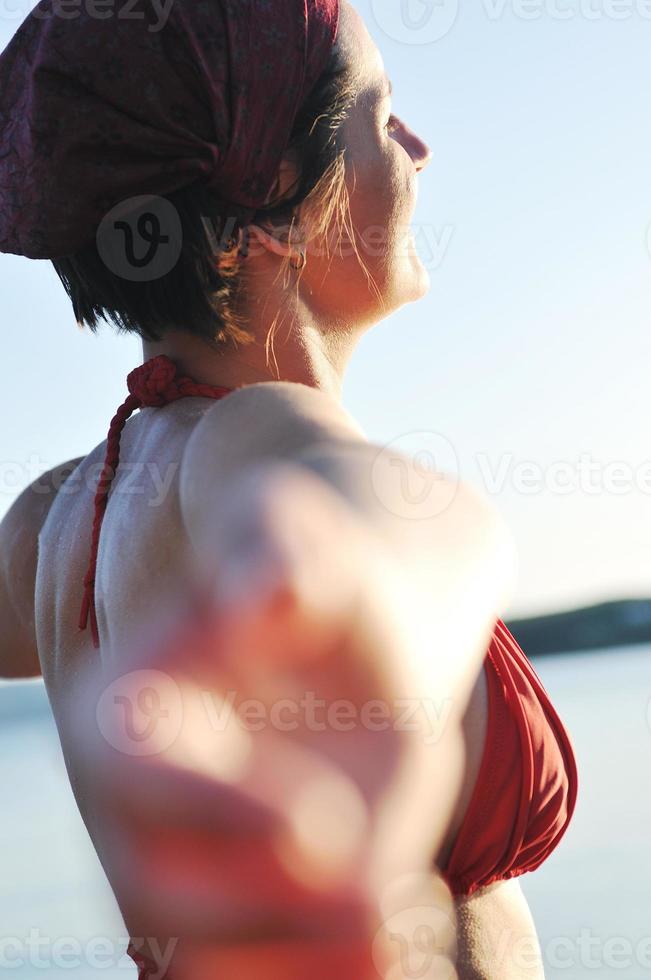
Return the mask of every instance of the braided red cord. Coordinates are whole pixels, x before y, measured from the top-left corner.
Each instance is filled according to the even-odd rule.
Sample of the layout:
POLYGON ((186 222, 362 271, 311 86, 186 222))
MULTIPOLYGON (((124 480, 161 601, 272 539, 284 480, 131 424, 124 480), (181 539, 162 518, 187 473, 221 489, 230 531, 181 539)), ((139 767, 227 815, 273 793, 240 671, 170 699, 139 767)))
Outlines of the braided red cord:
POLYGON ((233 389, 195 382, 189 377, 178 375, 175 363, 165 356, 161 355, 146 362, 128 375, 127 382, 130 394, 112 419, 108 434, 104 464, 98 482, 94 499, 94 512, 89 565, 84 581, 84 592, 79 621, 79 630, 85 630, 90 620, 93 644, 96 648, 100 646, 95 604, 95 584, 100 534, 109 494, 119 461, 121 434, 127 421, 136 408, 147 407, 160 407, 185 397, 203 397, 219 399, 230 393, 233 389))
POLYGON ((84 595, 78 628, 85 629, 90 618, 91 630, 94 646, 99 648, 99 637, 95 609, 94 594, 99 538, 109 492, 119 460, 120 437, 127 420, 136 408, 140 407, 140 400, 135 396, 130 394, 112 419, 108 434, 105 459, 102 471, 99 478, 94 499, 94 516, 91 543, 91 555, 88 569, 84 581, 84 595))

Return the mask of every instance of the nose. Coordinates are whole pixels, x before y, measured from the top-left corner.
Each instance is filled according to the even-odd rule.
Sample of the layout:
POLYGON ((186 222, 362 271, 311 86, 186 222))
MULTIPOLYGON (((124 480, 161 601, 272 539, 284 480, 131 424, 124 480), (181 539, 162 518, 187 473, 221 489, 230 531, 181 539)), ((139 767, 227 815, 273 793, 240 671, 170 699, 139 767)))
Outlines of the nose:
POLYGON ((421 153, 417 159, 415 159, 416 168, 418 172, 422 171, 431 162, 433 155, 431 148, 425 143, 419 140, 422 149, 421 153))
POLYGON ((431 162, 433 155, 431 148, 403 123, 405 139, 404 145, 414 162, 417 172, 421 172, 431 162))

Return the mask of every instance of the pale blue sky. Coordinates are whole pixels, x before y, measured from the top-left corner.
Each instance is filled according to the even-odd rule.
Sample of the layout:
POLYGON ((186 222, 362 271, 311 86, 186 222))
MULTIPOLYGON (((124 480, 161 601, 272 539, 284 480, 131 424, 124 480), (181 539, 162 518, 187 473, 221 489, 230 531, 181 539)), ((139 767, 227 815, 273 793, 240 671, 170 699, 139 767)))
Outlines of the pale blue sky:
MULTIPOLYGON (((360 0, 356 5, 381 49, 394 86, 394 108, 431 145, 435 157, 422 178, 415 224, 420 255, 428 263, 434 239, 442 254, 431 263, 432 289, 426 298, 395 313, 364 338, 351 365, 345 389, 345 404, 374 440, 413 445, 413 432, 430 431, 445 463, 458 458, 461 474, 491 496, 516 537, 521 569, 512 612, 540 610, 624 594, 651 594, 651 386, 648 381, 651 346, 651 261, 646 240, 651 217, 651 4, 640 0, 469 0, 456 11, 452 0, 360 0)), ((0 514, 33 473, 90 449, 103 438, 113 412, 125 395, 124 377, 141 357, 137 341, 113 335, 108 325, 97 338, 78 332, 68 301, 50 264, 0 255, 0 314, 5 332, 0 410, 4 419, 0 441, 0 514)), ((0 45, 4 47, 19 21, 9 14, 18 0, 0 0, 0 45)))

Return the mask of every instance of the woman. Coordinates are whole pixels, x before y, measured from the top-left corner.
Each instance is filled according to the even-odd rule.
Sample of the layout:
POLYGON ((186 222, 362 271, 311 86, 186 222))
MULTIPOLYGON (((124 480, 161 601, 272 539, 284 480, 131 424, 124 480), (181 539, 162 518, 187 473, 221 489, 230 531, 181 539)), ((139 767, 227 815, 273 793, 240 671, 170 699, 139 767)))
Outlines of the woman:
MULTIPOLYGON (((540 978, 544 971, 531 917, 517 878, 543 861, 563 835, 575 807, 577 775, 570 742, 537 677, 503 625, 497 624, 479 677, 476 651, 503 600, 502 544, 494 520, 466 490, 441 483, 433 516, 414 521, 392 475, 409 462, 374 449, 339 404, 345 367, 364 330, 428 290, 428 277, 407 235, 420 175, 431 156, 427 145, 390 111, 390 89, 379 52, 358 15, 347 2, 285 3, 281 13, 262 2, 195 5, 178 0, 161 26, 162 10, 143 2, 133 23, 82 16, 57 20, 55 5, 43 1, 1 58, 0 249, 53 261, 80 321, 94 328, 101 316, 142 336, 145 365, 130 377, 130 400, 114 421, 107 442, 49 479, 57 494, 22 496, 2 527, 7 555, 25 563, 26 591, 5 601, 14 660, 5 673, 43 670, 78 803, 133 936, 184 937, 183 950, 223 936, 297 938, 319 921, 324 942, 358 924, 392 876, 436 861, 450 886, 458 911, 458 972, 462 978, 540 978), (226 780, 212 772, 211 789, 183 778, 171 757, 147 771, 155 792, 127 777, 128 752, 110 758, 83 715, 75 678, 99 659, 109 672, 155 665, 183 684, 189 656, 194 682, 273 700, 279 681, 353 702, 453 692, 451 720, 435 749, 356 729, 353 740, 299 726, 305 771, 336 772, 341 800, 361 792, 366 822, 351 846, 360 882, 345 877, 319 898, 279 872, 263 833, 237 842, 236 854, 253 853, 279 888, 251 904, 240 895, 243 860, 234 862, 228 901, 203 870, 175 905, 181 870, 202 851, 189 850, 169 878, 159 876, 201 812, 250 812, 226 780), (181 832, 142 857, 163 811, 181 832), (183 642, 178 623, 205 620, 194 598, 208 591, 208 615, 192 643, 183 642), (446 651, 424 668, 423 635, 446 651), (114 833, 127 844, 138 871, 116 852, 114 833), (200 910, 220 907, 222 933, 200 910), (109 792, 96 781, 98 759, 107 767, 109 792), (142 478, 139 494, 126 484, 134 471, 142 478), (359 838, 372 842, 359 866, 359 838), (200 654, 206 644, 226 659, 200 654), (460 737, 468 750, 460 765, 460 737)), ((292 817, 272 786, 260 804, 281 821, 292 817)), ((169 975, 202 975, 194 960, 178 956, 169 975)), ((238 961, 236 975, 265 976, 263 964, 238 961)), ((275 738, 260 752, 271 760, 290 750, 275 738)), ((149 942, 140 961, 144 977, 155 952, 149 942)), ((128 688, 119 697, 136 704, 141 691, 128 688)))

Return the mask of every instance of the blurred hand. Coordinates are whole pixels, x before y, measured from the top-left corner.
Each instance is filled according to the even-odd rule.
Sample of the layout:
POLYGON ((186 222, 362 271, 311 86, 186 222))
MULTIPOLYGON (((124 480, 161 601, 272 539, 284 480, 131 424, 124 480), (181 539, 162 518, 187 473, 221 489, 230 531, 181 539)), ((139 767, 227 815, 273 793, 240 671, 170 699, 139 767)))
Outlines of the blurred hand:
MULTIPOLYGON (((383 934, 382 923, 397 912, 386 900, 399 881, 434 881, 430 860, 443 835, 461 777, 463 754, 459 723, 466 701, 450 690, 449 657, 476 663, 491 626, 488 605, 479 609, 469 631, 467 608, 458 599, 464 582, 458 572, 421 612, 419 583, 409 580, 409 567, 372 534, 336 494, 308 472, 286 466, 257 471, 237 486, 217 528, 221 572, 191 612, 169 614, 135 638, 130 651, 112 651, 105 661, 115 666, 84 680, 74 693, 74 709, 98 812, 93 837, 132 936, 155 938, 160 948, 173 948, 172 980, 203 980, 210 971, 244 980, 342 975, 345 980, 408 975, 403 946, 383 934), (424 623, 435 621, 430 650, 421 650, 424 623)), ((444 919, 430 935, 438 951, 421 977, 454 977, 447 951, 453 938, 451 903, 441 885, 434 898, 444 919)), ((412 904, 416 920, 428 904, 405 889, 398 910, 408 922, 412 904)), ((485 516, 467 499, 453 518, 480 525, 485 516)), ((486 568, 466 570, 471 592, 486 568)))

